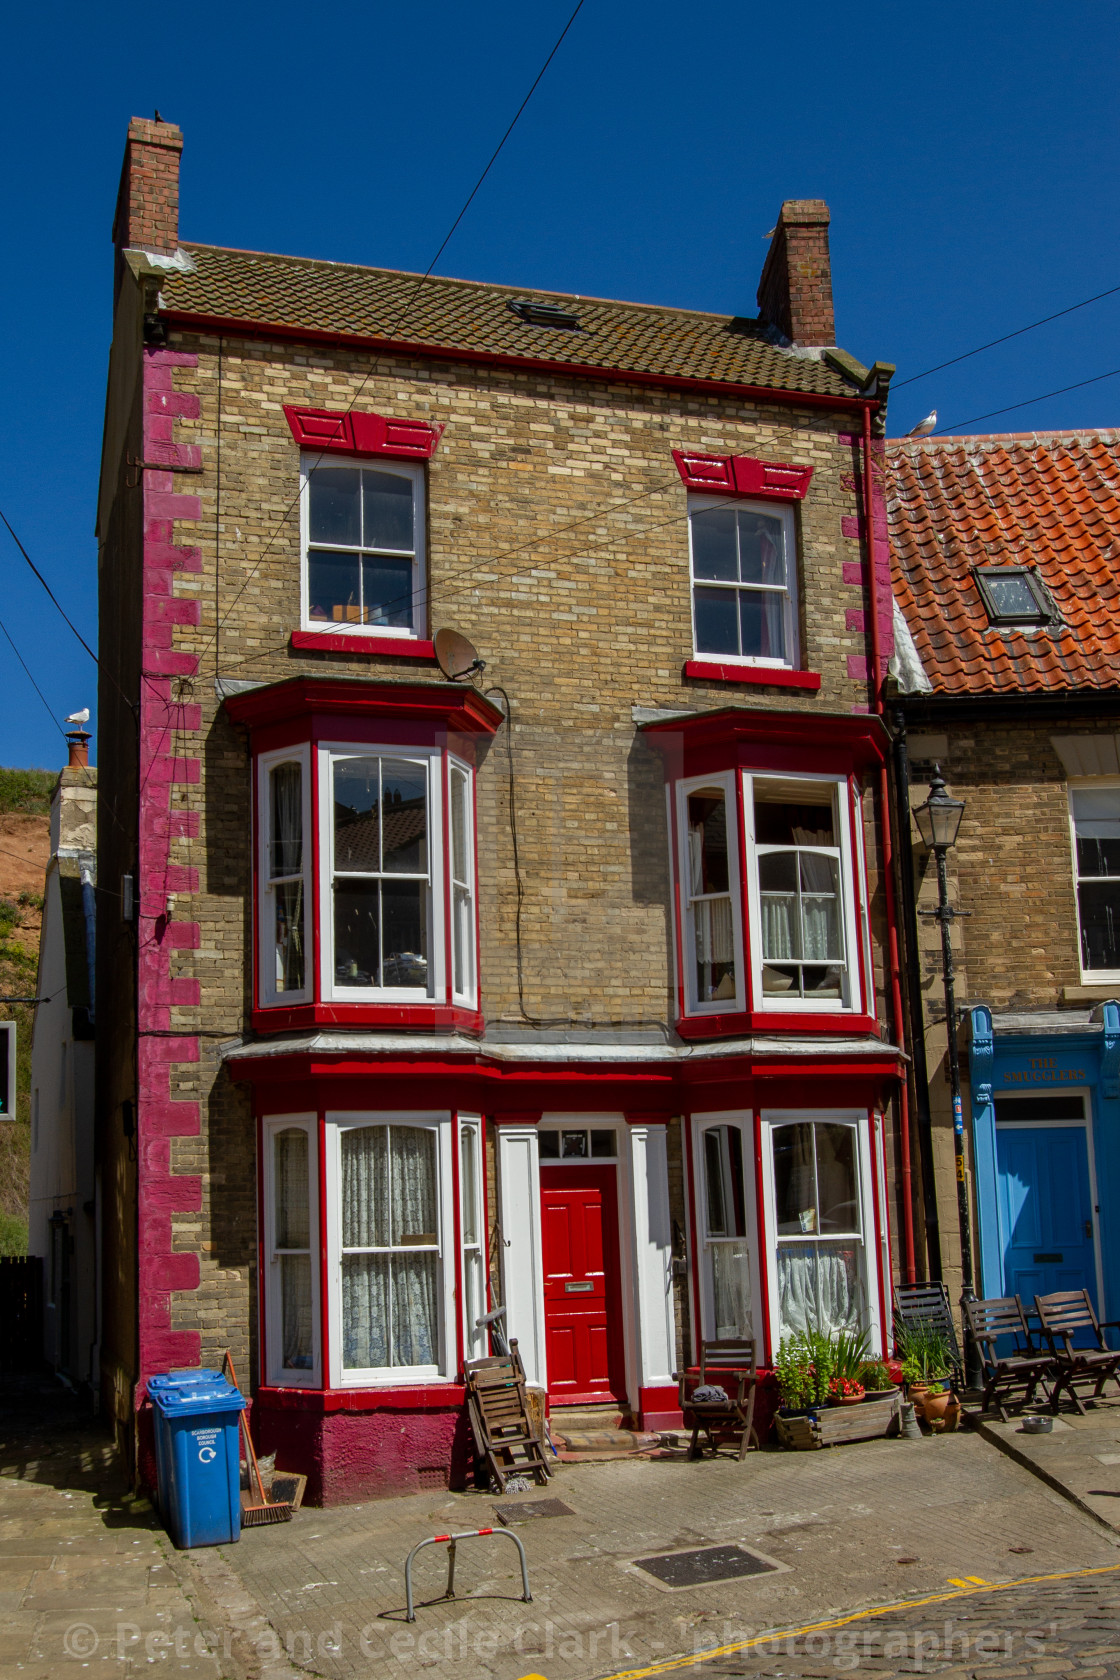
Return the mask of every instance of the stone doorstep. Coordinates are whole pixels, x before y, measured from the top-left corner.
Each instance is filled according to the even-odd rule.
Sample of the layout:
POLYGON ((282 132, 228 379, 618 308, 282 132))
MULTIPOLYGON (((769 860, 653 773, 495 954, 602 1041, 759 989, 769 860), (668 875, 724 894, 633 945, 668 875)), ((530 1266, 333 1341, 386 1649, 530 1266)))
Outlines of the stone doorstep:
POLYGON ((627 1454, 649 1450, 660 1445, 660 1436, 654 1432, 641 1432, 622 1429, 560 1430, 551 1425, 550 1432, 553 1443, 561 1458, 608 1454, 627 1454))

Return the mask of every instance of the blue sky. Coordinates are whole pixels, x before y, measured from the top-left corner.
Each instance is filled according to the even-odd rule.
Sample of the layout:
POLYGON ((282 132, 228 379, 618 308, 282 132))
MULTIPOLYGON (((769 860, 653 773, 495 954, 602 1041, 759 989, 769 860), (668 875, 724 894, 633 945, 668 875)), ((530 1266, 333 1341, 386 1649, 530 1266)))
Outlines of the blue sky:
MULTIPOLYGON (((664 1, 586 0, 581 14, 437 271, 471 278, 749 314, 775 213, 785 197, 823 197, 830 203, 838 340, 863 360, 895 360, 899 380, 1120 282, 1117 125, 1120 10, 1110 4, 1062 9, 1033 0, 930 6, 803 4, 778 11, 713 0, 695 11, 664 1)), ((157 108, 185 130, 180 227, 184 238, 423 271, 566 20, 572 2, 406 5, 205 4, 156 17, 109 0, 97 6, 43 1, 12 13, 4 34, 9 71, 0 118, 5 164, 0 302, 6 327, 1 507, 89 640, 96 621, 95 501, 111 306, 111 221, 127 120, 157 108)), ((954 424, 1120 367, 1120 294, 896 393, 889 430, 904 432, 936 404, 943 423, 954 424)), ((1 529, 2 619, 48 700, 45 708, 0 635, 0 764, 55 767, 63 742, 51 718, 96 701, 94 669, 1 529)), ((1120 418, 1120 377, 964 429, 979 431, 1111 426, 1120 418)))

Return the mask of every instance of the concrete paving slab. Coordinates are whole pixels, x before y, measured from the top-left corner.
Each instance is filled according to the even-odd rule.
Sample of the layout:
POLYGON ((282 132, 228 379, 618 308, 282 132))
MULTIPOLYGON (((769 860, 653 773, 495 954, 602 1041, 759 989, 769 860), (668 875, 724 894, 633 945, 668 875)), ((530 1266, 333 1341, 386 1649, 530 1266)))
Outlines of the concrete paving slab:
POLYGON ((1037 1435, 1026 1432, 1017 1418, 1005 1423, 990 1418, 974 1422, 976 1432, 1091 1518, 1120 1534, 1120 1450, 1112 1450, 1120 1447, 1120 1400, 1089 1401, 1086 1416, 1068 1412, 1056 1419, 1052 1433, 1037 1435))

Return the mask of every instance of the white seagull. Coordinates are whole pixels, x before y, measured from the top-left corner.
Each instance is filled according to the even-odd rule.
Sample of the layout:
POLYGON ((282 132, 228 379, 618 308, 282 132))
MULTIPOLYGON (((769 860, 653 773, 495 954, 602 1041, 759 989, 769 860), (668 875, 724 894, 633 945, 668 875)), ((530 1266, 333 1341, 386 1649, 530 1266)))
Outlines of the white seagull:
POLYGON ((907 436, 914 437, 920 437, 928 435, 936 428, 938 419, 937 409, 935 409, 910 430, 907 436))
POLYGON ((82 727, 89 721, 90 715, 90 709, 88 707, 71 714, 64 720, 66 724, 82 727))

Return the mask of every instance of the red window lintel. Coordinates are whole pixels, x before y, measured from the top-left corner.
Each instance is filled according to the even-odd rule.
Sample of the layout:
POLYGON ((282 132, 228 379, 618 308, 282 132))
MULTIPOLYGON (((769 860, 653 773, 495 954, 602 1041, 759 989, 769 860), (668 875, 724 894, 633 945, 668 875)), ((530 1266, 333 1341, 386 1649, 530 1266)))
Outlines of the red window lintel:
POLYGON ((763 460, 746 456, 709 454, 702 452, 673 450, 672 454, 682 481, 689 491, 727 496, 790 501, 803 499, 807 492, 813 471, 812 467, 763 460))
POLYGON ((439 443, 444 427, 423 421, 412 421, 352 410, 333 411, 284 405, 284 413, 295 440, 302 448, 356 455, 384 456, 407 459, 430 459, 439 443))

